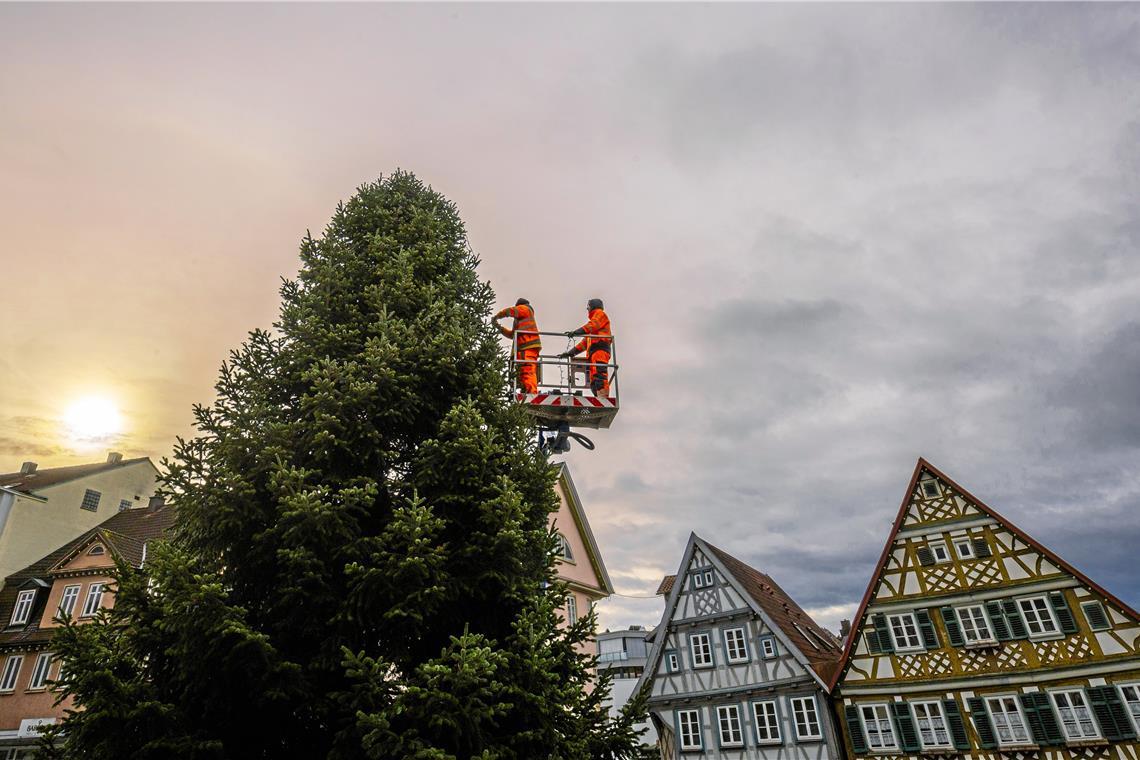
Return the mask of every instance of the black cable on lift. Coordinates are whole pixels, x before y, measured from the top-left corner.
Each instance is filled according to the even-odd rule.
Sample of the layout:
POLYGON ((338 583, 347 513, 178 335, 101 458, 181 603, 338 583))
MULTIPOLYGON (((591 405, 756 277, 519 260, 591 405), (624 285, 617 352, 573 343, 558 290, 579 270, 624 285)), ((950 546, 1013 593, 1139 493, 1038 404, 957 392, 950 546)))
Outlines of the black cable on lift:
POLYGON ((587 437, 579 433, 574 432, 570 432, 565 433, 566 436, 574 439, 587 450, 595 450, 595 444, 587 437))

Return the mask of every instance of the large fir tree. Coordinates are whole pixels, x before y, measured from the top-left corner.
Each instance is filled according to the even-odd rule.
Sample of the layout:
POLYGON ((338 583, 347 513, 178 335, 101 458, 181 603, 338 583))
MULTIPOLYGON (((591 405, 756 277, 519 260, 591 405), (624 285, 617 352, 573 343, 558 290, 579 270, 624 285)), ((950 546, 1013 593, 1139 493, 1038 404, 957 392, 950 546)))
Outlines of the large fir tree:
POLYGON ((588 635, 592 617, 561 629, 557 611, 566 593, 553 576, 553 541, 546 525, 555 502, 553 469, 534 446, 527 418, 504 400, 505 355, 488 320, 493 299, 453 204, 408 173, 398 172, 361 189, 336 211, 323 236, 303 239, 299 276, 282 284, 280 317, 272 332, 255 331, 221 368, 215 403, 195 408, 197 437, 177 443, 163 487, 179 510, 176 540, 152 550, 142 573, 120 567, 116 605, 90 625, 65 625, 56 640, 65 662, 61 686, 78 707, 51 737, 50 756, 65 758, 582 758, 630 756, 637 745, 630 714, 611 722, 602 703, 609 683, 590 689, 589 661, 574 648, 588 635))

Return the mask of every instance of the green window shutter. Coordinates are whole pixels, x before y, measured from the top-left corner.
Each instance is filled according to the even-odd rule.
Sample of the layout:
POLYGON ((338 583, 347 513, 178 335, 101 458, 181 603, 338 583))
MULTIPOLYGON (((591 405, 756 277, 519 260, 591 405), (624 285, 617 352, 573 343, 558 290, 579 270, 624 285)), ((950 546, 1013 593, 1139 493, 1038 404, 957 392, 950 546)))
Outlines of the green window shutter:
POLYGON ((974 538, 973 543, 975 555, 978 558, 987 558, 992 556, 992 552, 985 538, 974 538))
POLYGON ((990 601, 985 603, 985 608, 988 614, 995 636, 998 641, 1009 641, 1012 637, 1003 612, 1001 603, 998 601, 990 601))
POLYGON ((890 653, 894 651, 892 641, 885 614, 880 613, 873 616, 872 620, 879 640, 879 645, 882 653, 890 653))
POLYGON ((1035 741, 1039 744, 1047 746, 1060 746, 1065 744, 1065 738, 1058 723, 1048 695, 1040 692, 1019 695, 1030 729, 1035 741))
POLYGON ((1112 626, 1105 609, 1099 601, 1082 602, 1081 608, 1091 629, 1095 631, 1110 629, 1112 626))
POLYGON ((919 563, 923 566, 929 566, 935 564, 935 559, 932 551, 928 546, 917 547, 916 553, 919 563))
POLYGON ((1011 599, 1002 600, 1002 607, 1006 621, 1010 631, 1011 637, 1015 639, 1023 639, 1028 638, 1028 631, 1022 616, 1015 601, 1011 599))
POLYGON ((1097 720, 1106 739, 1112 741, 1131 740, 1136 738, 1136 734, 1131 725, 1124 706, 1117 693, 1115 688, 1111 686, 1091 687, 1087 689, 1090 706, 1097 720))
POLYGON ((996 735, 982 699, 974 697, 967 700, 976 732, 979 740, 979 746, 984 749, 992 749, 997 747, 996 735))
POLYGON ((848 731, 854 752, 857 754, 866 754, 869 750, 859 717, 857 706, 849 705, 845 707, 845 717, 848 731))
POLYGON ((901 747, 904 751, 913 752, 918 752, 921 748, 915 723, 909 705, 905 702, 893 702, 889 705, 899 737, 901 747))
POLYGON ((923 640, 924 646, 928 649, 935 649, 939 648, 939 642, 936 630, 928 611, 924 609, 920 609, 915 612, 916 620, 923 640))
POLYGON ((869 653, 874 654, 881 654, 883 651, 877 631, 871 631, 865 631, 865 636, 869 653))
POLYGON ((950 644, 955 647, 960 647, 964 646, 965 642, 959 623, 952 607, 942 607, 940 611, 950 644))
POLYGON ((1077 633, 1079 629, 1065 596, 1062 592, 1053 592, 1048 595, 1048 599, 1058 620, 1062 633, 1069 634, 1077 633))
POLYGON ((960 750, 969 750, 971 747, 962 715, 955 699, 947 699, 943 701, 943 707, 954 746, 960 750))

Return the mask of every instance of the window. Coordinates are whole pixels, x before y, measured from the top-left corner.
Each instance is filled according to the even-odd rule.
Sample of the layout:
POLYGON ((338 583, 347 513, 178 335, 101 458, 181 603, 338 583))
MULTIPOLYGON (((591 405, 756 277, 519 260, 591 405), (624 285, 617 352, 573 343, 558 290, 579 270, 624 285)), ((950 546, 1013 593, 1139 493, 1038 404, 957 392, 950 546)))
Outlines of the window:
POLYGON ((693 587, 696 589, 711 587, 714 585, 714 572, 709 568, 708 570, 696 571, 693 574, 693 587))
POLYGON ((1112 625, 1103 605, 1097 601, 1090 601, 1081 603, 1081 608, 1091 629, 1095 631, 1111 629, 1112 625))
POLYGON ((73 615, 80 589, 80 585, 69 585, 64 588, 60 601, 58 611, 58 615, 64 618, 68 618, 73 615))
POLYGON ((105 550, 102 545, 96 544, 87 552, 88 555, 95 556, 99 556, 105 554, 105 550))
POLYGON ((993 698, 987 698, 986 703, 990 713, 999 744, 1003 745, 1031 743, 1023 716, 1015 698, 1011 696, 993 698))
POLYGON ((665 655, 666 672, 675 673, 680 671, 679 657, 675 651, 667 651, 665 655))
POLYGON ((991 643, 993 639, 982 605, 974 606, 959 608, 956 611, 967 646, 974 643, 991 643))
POLYGON ((681 750, 698 750, 702 748, 699 715, 697 710, 679 710, 677 714, 681 750))
POLYGON ((926 480, 922 482, 922 492, 924 497, 929 498, 936 498, 941 495, 937 481, 931 480, 926 480))
POLYGON ((101 605, 104 583, 93 583, 90 587, 83 607, 82 616, 89 616, 94 615, 101 605))
POLYGON ((777 653, 775 638, 771 636, 764 636, 759 639, 760 646, 762 657, 766 659, 770 659, 776 657, 777 653))
POLYGON ((1135 725, 1140 728, 1140 686, 1134 684, 1132 685, 1125 685, 1120 687, 1121 696, 1135 725))
POLYGON ((896 615, 891 615, 887 617, 894 644, 894 650, 899 651, 920 650, 924 648, 913 612, 896 615))
POLYGON ((1073 690, 1052 692, 1051 696, 1057 709, 1065 736, 1070 740, 1080 740, 1100 737, 1099 733, 1082 690, 1073 690))
POLYGON ((950 555, 947 547, 944 541, 931 541, 928 545, 931 552, 936 563, 945 563, 950 561, 950 555))
POLYGON ((34 590, 28 589, 19 592, 10 623, 10 625, 18 625, 26 623, 29 617, 35 594, 34 590))
POLYGON ((129 510, 132 506, 132 501, 128 499, 123 499, 119 501, 118 512, 123 512, 129 510))
POLYGON ((725 641, 726 655, 728 662, 744 662, 748 660, 748 655, 744 632, 744 628, 735 628, 725 630, 724 635, 725 641))
POLYGON ((42 653, 37 656, 28 686, 29 690, 41 689, 45 687, 52 661, 53 653, 42 653))
POLYGON ((717 718, 720 735, 721 747, 743 746, 743 736, 738 705, 717 706, 717 718))
POLYGON ((946 722, 941 706, 938 702, 918 702, 911 705, 923 748, 948 747, 952 745, 946 722))
POLYGON ((781 741, 776 705, 775 701, 753 702, 752 706, 757 734, 756 738, 757 744, 766 744, 777 743, 781 741))
POLYGON ((713 665, 710 637, 708 633, 701 633, 697 634, 691 634, 689 638, 693 667, 709 667, 713 665))
POLYGON ((567 539, 564 534, 558 532, 558 547, 557 552, 565 561, 574 562, 574 558, 572 550, 567 539))
POLYGON ((887 704, 874 704, 861 706, 860 711, 863 722, 869 748, 873 750, 896 749, 897 746, 890 717, 888 711, 887 704))
POLYGON ((1026 624, 1030 637, 1049 635, 1059 633, 1056 623, 1045 596, 1017 600, 1018 605, 1026 624))
POLYGON ((975 556, 974 547, 969 537, 952 539, 955 547, 957 554, 960 559, 973 559, 975 556))
POLYGON ((22 663, 23 657, 19 655, 14 655, 8 657, 5 663, 3 673, 0 677, 0 692, 10 692, 14 690, 16 682, 22 663))
POLYGON ((822 739, 820 723, 816 708, 816 703, 813 696, 806 697, 795 697, 790 700, 795 724, 797 738, 801 740, 822 739))
POLYGON ((85 494, 80 505, 82 509, 94 512, 97 511, 101 496, 100 492, 90 489, 86 489, 85 494))

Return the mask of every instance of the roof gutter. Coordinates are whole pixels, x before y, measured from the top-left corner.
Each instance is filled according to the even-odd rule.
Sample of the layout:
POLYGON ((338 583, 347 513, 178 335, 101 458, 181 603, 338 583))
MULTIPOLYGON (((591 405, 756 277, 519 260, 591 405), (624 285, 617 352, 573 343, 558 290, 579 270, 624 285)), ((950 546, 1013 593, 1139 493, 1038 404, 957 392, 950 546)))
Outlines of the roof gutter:
POLYGON ((43 503, 47 503, 48 499, 30 492, 24 492, 4 486, 0 486, 0 492, 11 494, 17 497, 31 499, 43 503))

